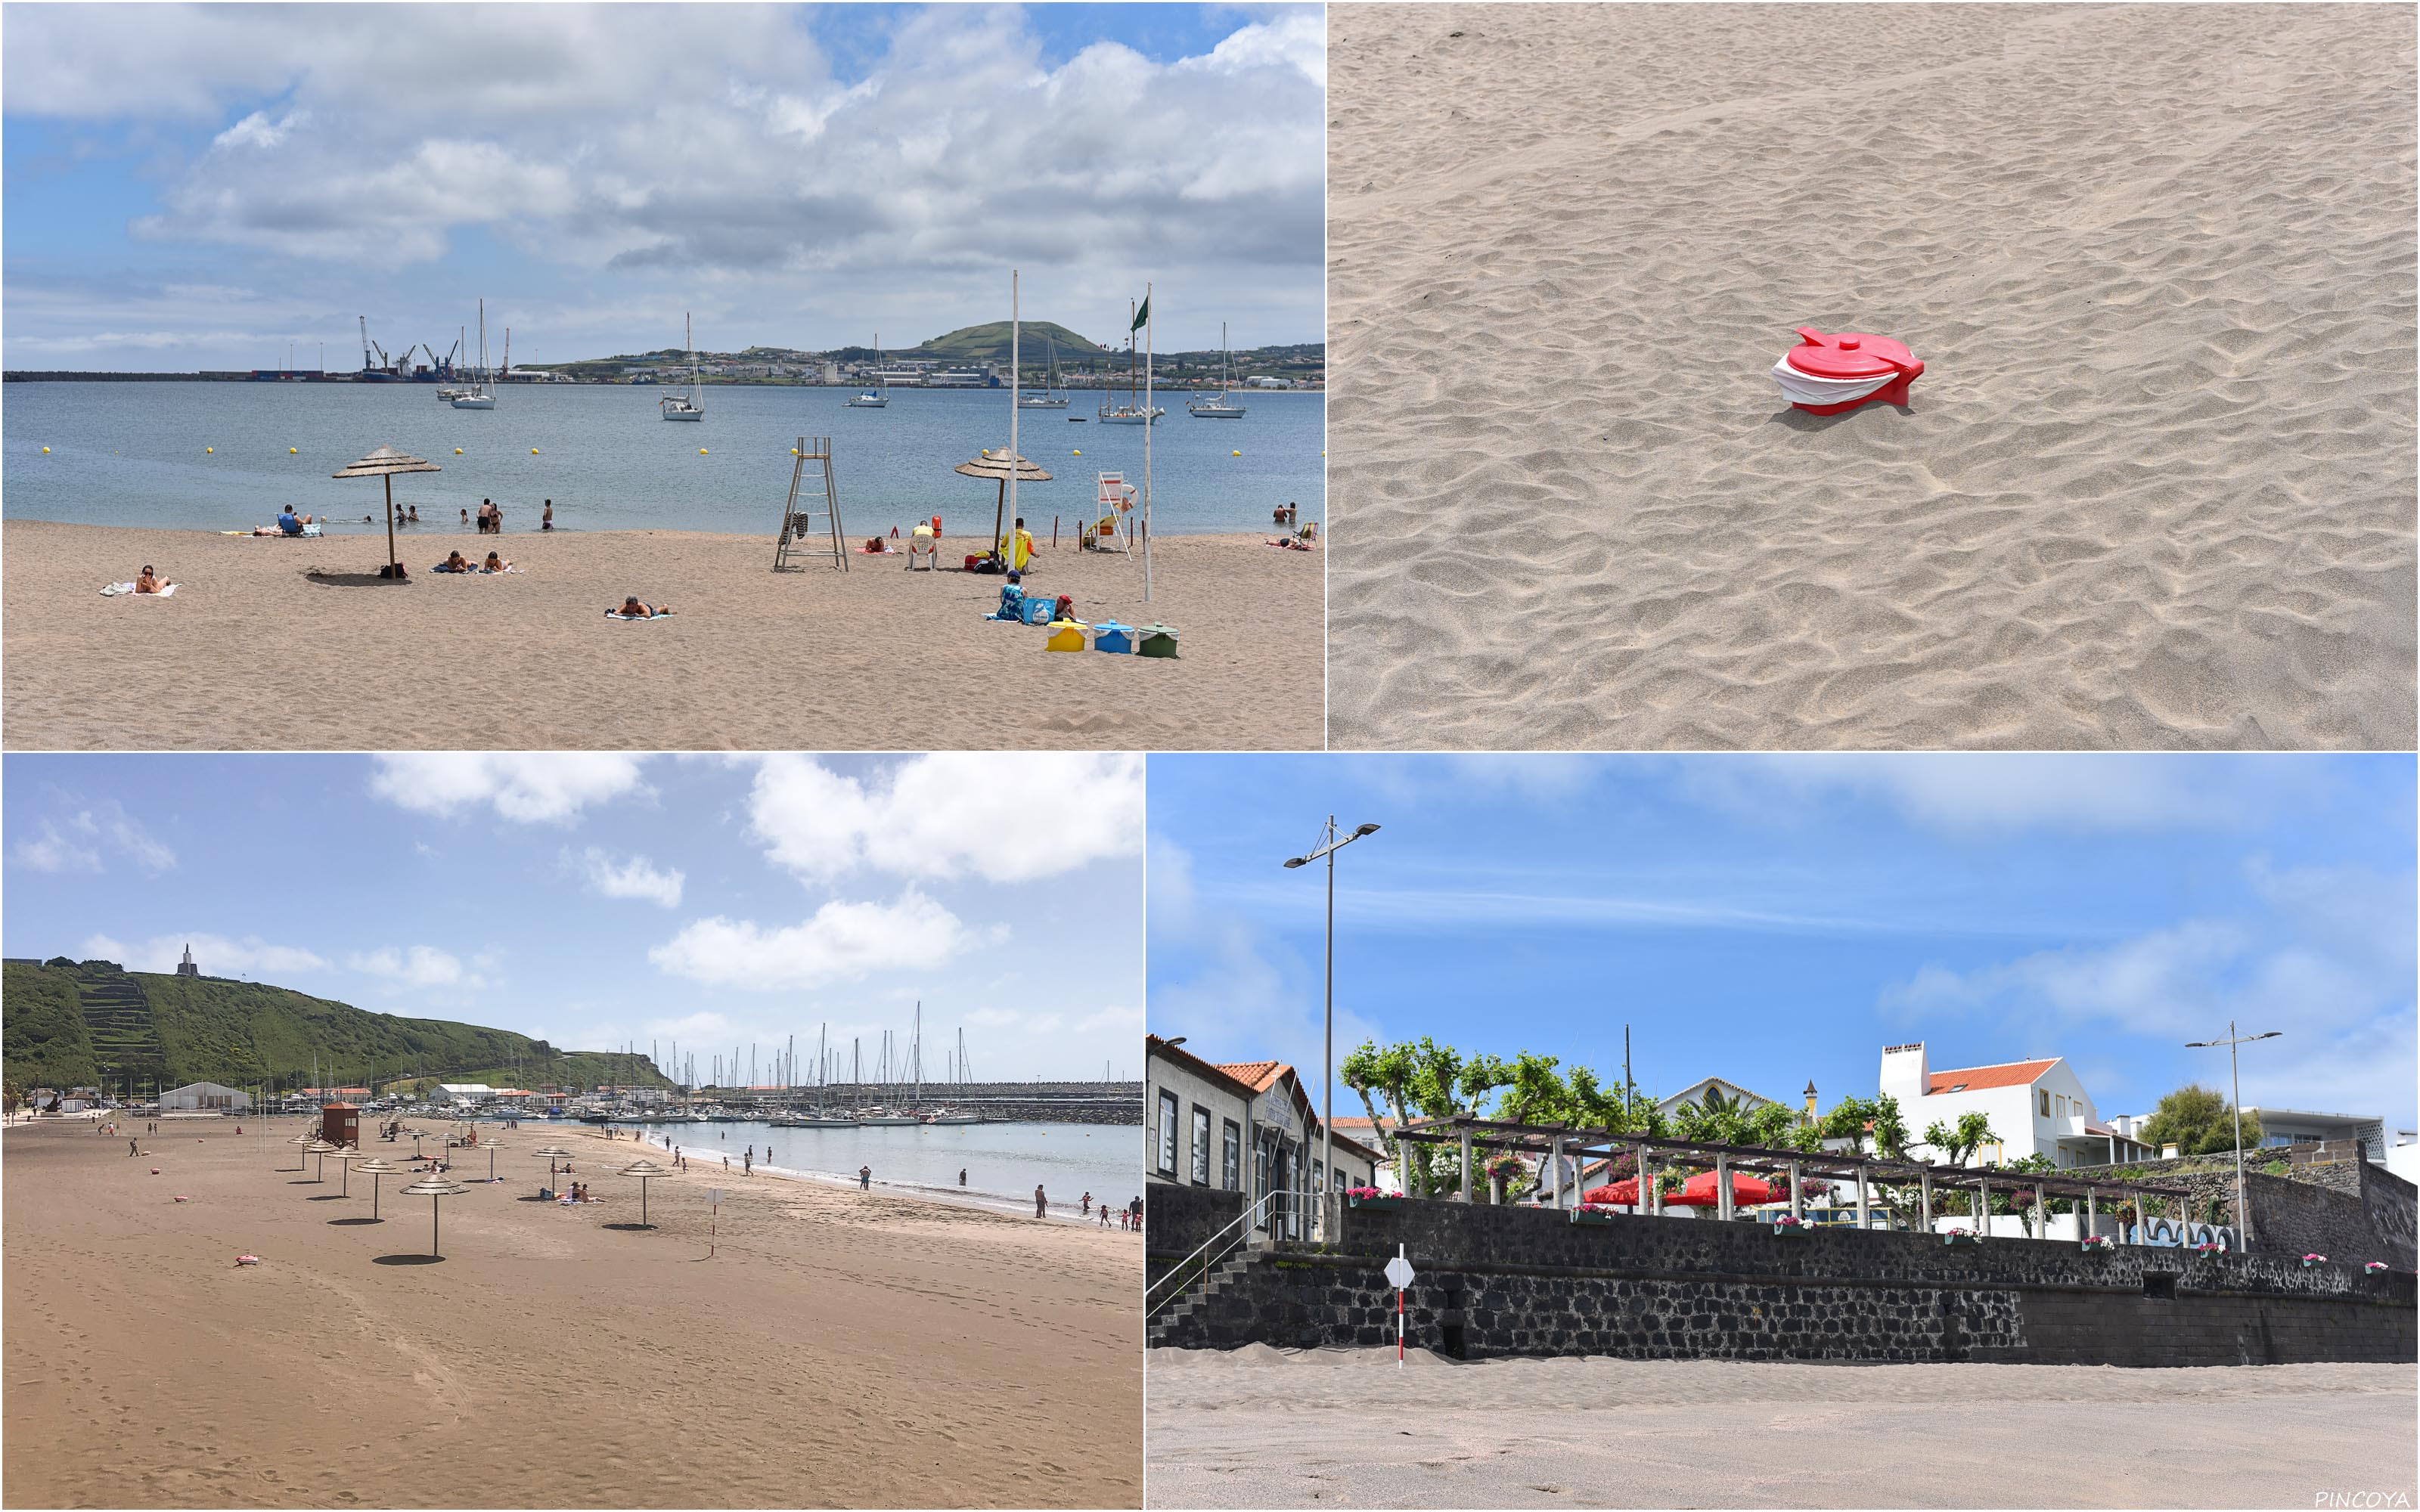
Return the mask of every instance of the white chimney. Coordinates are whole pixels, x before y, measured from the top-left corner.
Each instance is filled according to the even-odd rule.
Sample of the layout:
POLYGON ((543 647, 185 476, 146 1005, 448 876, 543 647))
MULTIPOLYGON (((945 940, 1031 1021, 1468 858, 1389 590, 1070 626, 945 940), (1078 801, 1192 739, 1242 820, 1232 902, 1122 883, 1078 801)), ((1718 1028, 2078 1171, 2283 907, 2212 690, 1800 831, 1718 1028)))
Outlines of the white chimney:
POLYGON ((1929 1085, 1929 1070, 1925 1043, 1918 1042, 1886 1047, 1882 1056, 1878 1088, 1879 1094, 1895 1098, 1899 1103, 1902 1119, 1913 1129, 1921 1129, 1922 1121, 1917 1115, 1918 1107, 1929 1085))

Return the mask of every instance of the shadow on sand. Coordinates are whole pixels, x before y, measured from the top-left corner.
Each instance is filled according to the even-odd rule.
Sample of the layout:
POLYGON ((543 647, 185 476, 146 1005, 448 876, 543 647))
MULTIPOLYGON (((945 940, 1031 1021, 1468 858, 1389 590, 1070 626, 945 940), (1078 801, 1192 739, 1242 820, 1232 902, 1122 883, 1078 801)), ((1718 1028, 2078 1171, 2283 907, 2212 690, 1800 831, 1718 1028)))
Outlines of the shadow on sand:
POLYGON ((427 1265, 442 1262, 444 1257, 441 1256, 423 1254, 408 1254, 375 1257, 372 1263, 388 1266, 427 1265))

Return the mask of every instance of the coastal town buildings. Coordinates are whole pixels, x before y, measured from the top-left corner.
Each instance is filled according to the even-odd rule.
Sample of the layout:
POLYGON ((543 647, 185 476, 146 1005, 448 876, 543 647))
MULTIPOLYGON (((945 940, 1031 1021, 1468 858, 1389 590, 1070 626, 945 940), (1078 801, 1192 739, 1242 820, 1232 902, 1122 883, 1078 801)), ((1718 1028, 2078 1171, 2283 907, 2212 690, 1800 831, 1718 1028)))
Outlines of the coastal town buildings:
POLYGON ((1943 1161, 1947 1155, 1923 1140, 1924 1131, 1937 1122, 1954 1126, 1967 1112, 1983 1113, 1996 1137, 1974 1154, 1975 1164, 2006 1165, 2038 1154, 2058 1166, 2103 1165, 2153 1157, 2159 1152, 2101 1117, 2071 1067, 2058 1057, 1932 1072, 1923 1041, 1885 1048, 1880 1060, 1879 1093, 1895 1098, 1911 1138, 1910 1152, 1921 1159, 1943 1161))
POLYGON ((1366 1146, 1344 1134, 1342 1118, 1333 1143, 1336 1169, 1329 1171, 1316 1107, 1291 1064, 1271 1060, 1233 1063, 1211 1062, 1182 1048, 1186 1037, 1145 1036, 1145 1177, 1148 1181, 1240 1192, 1251 1209, 1255 1232, 1300 1238, 1308 1217, 1305 1198, 1312 1193, 1374 1185, 1379 1157, 1366 1146))

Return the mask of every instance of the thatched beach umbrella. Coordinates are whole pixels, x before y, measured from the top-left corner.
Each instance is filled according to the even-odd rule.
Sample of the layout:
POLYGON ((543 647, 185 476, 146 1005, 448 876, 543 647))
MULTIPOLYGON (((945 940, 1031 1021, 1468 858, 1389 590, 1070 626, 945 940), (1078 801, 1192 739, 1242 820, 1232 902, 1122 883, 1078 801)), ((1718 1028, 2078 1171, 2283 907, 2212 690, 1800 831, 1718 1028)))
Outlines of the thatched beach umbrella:
POLYGON ((378 1217, 380 1184, 383 1174, 401 1174, 401 1169, 386 1162, 382 1158, 371 1157, 361 1161, 357 1167, 373 1176, 373 1211, 372 1221, 380 1221, 378 1217))
POLYGON ((496 1179, 494 1169, 495 1150, 504 1147, 503 1142, 490 1138, 480 1142, 478 1147, 489 1151, 490 1156, 490 1175, 489 1180, 492 1183, 496 1179))
POLYGON ((435 472, 442 470, 437 465, 399 452, 388 444, 379 448, 359 461, 331 475, 337 479, 380 476, 384 479, 386 517, 391 569, 396 563, 391 475, 400 472, 435 472))
POLYGON ((318 1142, 313 1134, 302 1134, 286 1142, 298 1148, 298 1172, 308 1168, 307 1157, 310 1147, 318 1142))
POLYGON ((341 1148, 331 1152, 340 1161, 340 1196, 349 1196, 349 1176, 352 1162, 361 1161, 368 1158, 356 1149, 341 1148))
POLYGON ((986 451, 977 458, 957 466, 954 471, 963 475, 998 480, 999 486, 993 538, 996 548, 1001 540, 1008 481, 1013 474, 1020 482, 1051 481, 1052 474, 1007 448, 986 451))
POLYGON ((400 1190, 404 1196, 429 1196, 432 1199, 432 1258, 442 1258, 438 1246, 438 1199, 450 1196, 460 1195, 467 1191, 466 1185, 432 1176, 400 1190))
POLYGON ((642 1183, 642 1227, 653 1227, 647 1222, 647 1182, 675 1174, 671 1169, 658 1165, 650 1160, 643 1159, 619 1171, 619 1175, 640 1180, 642 1183))
POLYGON ((555 1162, 559 1159, 568 1162, 574 1152, 558 1146, 548 1146, 530 1152, 534 1155, 541 1155, 549 1158, 549 1188, 552 1187, 552 1180, 555 1175, 555 1162))
POLYGON ((324 1180, 324 1159, 327 1154, 339 1150, 343 1148, 321 1139, 315 1138, 305 1149, 305 1153, 319 1156, 319 1163, 315 1172, 314 1181, 324 1180))

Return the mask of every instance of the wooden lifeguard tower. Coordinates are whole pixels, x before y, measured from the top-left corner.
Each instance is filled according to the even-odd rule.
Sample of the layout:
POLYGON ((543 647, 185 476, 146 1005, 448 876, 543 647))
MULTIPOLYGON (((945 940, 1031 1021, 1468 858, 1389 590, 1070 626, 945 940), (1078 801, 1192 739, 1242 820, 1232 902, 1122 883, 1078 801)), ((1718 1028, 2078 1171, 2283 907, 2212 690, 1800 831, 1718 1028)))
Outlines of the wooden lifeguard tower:
POLYGON ((805 559, 829 556, 832 566, 845 572, 849 568, 837 501, 830 438, 799 437, 795 451, 794 473, 778 538, 774 570, 778 572, 802 568, 805 559))

